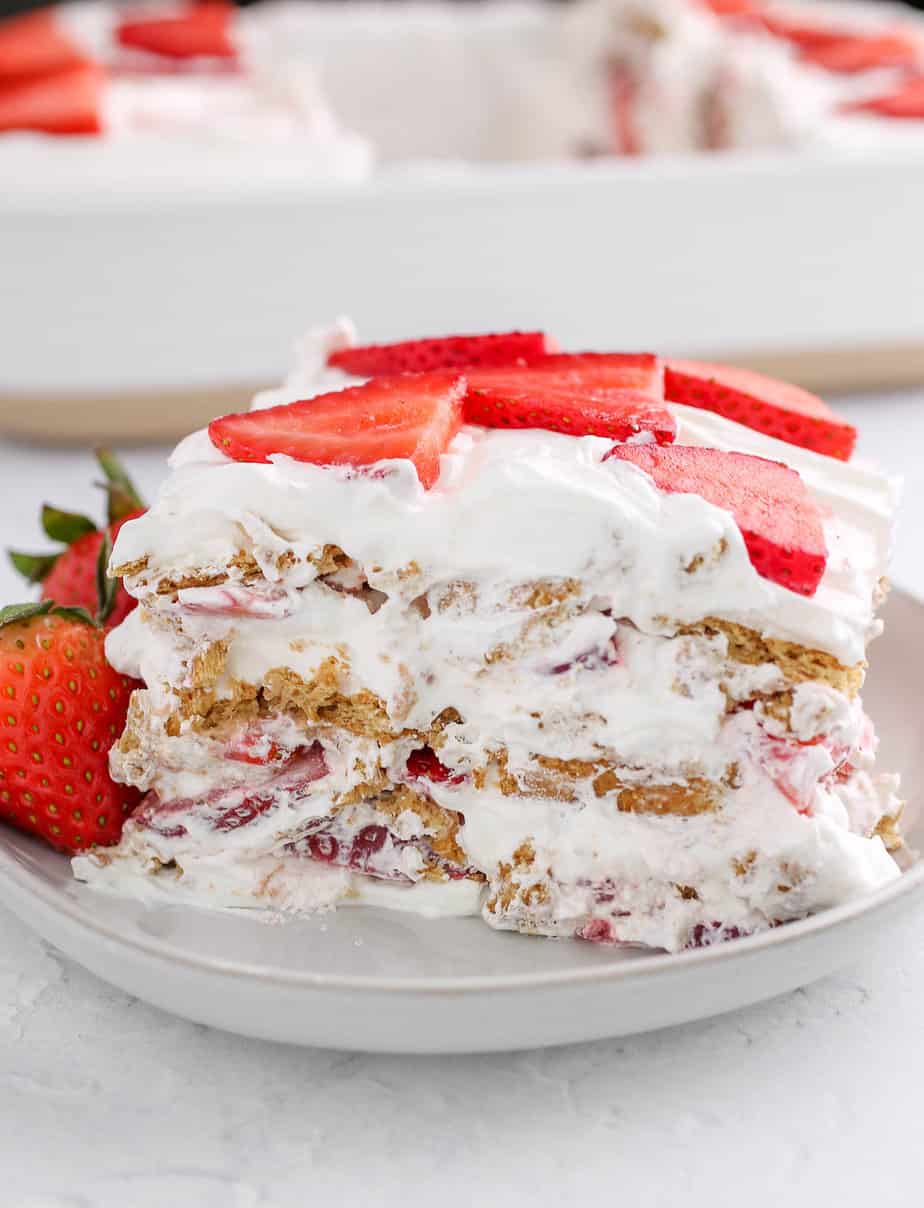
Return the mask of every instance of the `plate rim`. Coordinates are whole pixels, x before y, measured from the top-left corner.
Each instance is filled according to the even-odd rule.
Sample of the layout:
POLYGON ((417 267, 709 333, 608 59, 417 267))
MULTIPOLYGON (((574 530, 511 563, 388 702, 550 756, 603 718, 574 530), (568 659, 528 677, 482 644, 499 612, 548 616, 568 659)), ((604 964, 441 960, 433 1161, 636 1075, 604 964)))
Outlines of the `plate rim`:
MULTIPOLYGON (((202 973, 297 989, 323 990, 358 994, 469 995, 492 991, 538 990, 561 985, 590 984, 660 978, 694 968, 744 958, 767 949, 785 949, 861 915, 874 914, 924 886, 924 860, 881 889, 809 917, 750 936, 679 953, 650 953, 635 961, 612 961, 588 968, 507 974, 409 978, 405 979, 321 973, 280 969, 206 955, 194 956, 156 937, 127 934, 85 913, 75 900, 62 895, 39 876, 29 871, 0 841, 0 875, 18 884, 20 892, 40 898, 47 909, 101 940, 148 957, 202 973)), ((169 909, 200 910, 208 908, 182 903, 164 903, 169 909)), ((551 937, 517 936, 525 942, 545 940, 551 937)), ((373 906, 357 906, 356 911, 381 909, 373 906)))
MULTIPOLYGON (((556 987, 657 979, 687 970, 746 958, 768 949, 788 949, 818 934, 864 915, 877 913, 924 887, 924 858, 918 857, 915 863, 884 887, 808 917, 729 942, 676 953, 653 952, 638 960, 610 961, 586 968, 516 973, 426 977, 405 979, 288 970, 207 955, 192 955, 154 936, 124 932, 84 911, 76 897, 68 895, 14 854, 4 830, 0 836, 0 898, 28 925, 28 917, 13 905, 3 887, 11 884, 18 893, 39 898, 46 909, 98 939, 149 957, 201 973, 297 989, 359 994, 468 995, 489 991, 534 990, 556 987)), ((896 584, 892 594, 924 610, 924 598, 918 593, 896 584)), ((166 900, 156 905, 179 910, 215 909, 166 900)), ((38 845, 39 840, 21 834, 21 841, 38 845)), ((533 942, 549 937, 521 936, 522 941, 533 942)), ((379 910, 377 906, 357 906, 353 910, 379 910)), ((238 914, 229 908, 221 913, 238 914)))

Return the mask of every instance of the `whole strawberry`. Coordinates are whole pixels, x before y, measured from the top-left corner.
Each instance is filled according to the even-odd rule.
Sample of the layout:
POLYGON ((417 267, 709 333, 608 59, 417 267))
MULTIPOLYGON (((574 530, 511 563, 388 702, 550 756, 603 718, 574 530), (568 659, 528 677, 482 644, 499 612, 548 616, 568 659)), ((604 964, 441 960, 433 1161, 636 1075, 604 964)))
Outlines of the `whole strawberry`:
POLYGON ((56 848, 70 854, 118 842, 125 819, 141 798, 136 789, 115 784, 108 773, 108 752, 123 730, 130 694, 137 684, 116 672, 105 660, 103 625, 80 610, 59 608, 46 601, 0 608, 0 819, 46 840, 56 848))
MULTIPOLYGON (((42 525, 46 535, 66 546, 62 551, 48 554, 32 554, 10 551, 10 558, 14 566, 30 583, 42 583, 41 599, 95 612, 97 601, 96 568, 101 546, 106 535, 113 542, 122 524, 144 513, 145 506, 132 482, 114 455, 107 450, 99 449, 95 454, 106 480, 102 485, 107 493, 107 529, 99 529, 93 520, 80 514, 68 512, 47 504, 42 507, 42 525)), ((107 623, 110 628, 119 624, 137 603, 119 584, 107 623)))

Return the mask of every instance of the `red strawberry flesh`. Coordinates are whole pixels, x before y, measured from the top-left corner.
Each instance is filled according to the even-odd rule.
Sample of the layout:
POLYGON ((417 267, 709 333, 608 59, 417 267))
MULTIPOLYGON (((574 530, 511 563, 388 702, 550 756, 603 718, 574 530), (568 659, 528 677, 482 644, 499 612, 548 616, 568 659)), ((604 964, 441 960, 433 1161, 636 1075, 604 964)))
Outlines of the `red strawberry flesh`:
POLYGON ((230 36, 230 24, 234 6, 215 1, 193 5, 184 11, 162 16, 130 18, 121 21, 117 29, 117 40, 124 46, 142 50, 168 58, 181 59, 204 57, 228 59, 236 57, 236 51, 230 36))
POLYGON ((101 70, 92 65, 81 65, 47 76, 28 78, 21 82, 0 86, 0 132, 22 130, 59 135, 97 134, 102 130, 102 98, 104 79, 101 70))
POLYGON ((385 459, 411 459, 424 488, 433 487, 439 475, 440 456, 461 426, 465 379, 451 372, 374 379, 365 385, 259 411, 226 416, 212 422, 208 430, 214 445, 235 461, 268 462, 274 453, 321 465, 368 466, 385 459))
POLYGON ((602 389, 592 393, 558 388, 541 382, 533 387, 478 387, 470 390, 466 398, 465 417, 468 422, 493 428, 542 429, 575 436, 594 435, 620 441, 636 438, 649 439, 661 444, 673 442, 676 426, 668 408, 639 391, 602 389))
POLYGON ((610 456, 633 464, 648 474, 659 489, 666 492, 695 494, 732 514, 739 528, 752 563, 760 575, 801 595, 813 596, 825 572, 827 553, 819 509, 796 472, 783 464, 752 456, 698 447, 616 446, 610 456))
POLYGON ((539 428, 575 435, 596 435, 617 440, 640 438, 668 444, 675 438, 675 420, 663 402, 663 372, 660 360, 651 354, 562 354, 545 356, 527 369, 471 370, 466 374, 469 386, 465 404, 465 420, 488 427, 539 428))
POLYGON ((900 32, 871 36, 847 35, 837 38, 828 44, 810 46, 803 49, 800 56, 803 60, 834 73, 851 74, 885 68, 911 67, 921 52, 912 41, 900 32))
POLYGON ((52 9, 47 8, 12 17, 0 22, 0 87, 87 64, 89 60, 62 29, 52 9))
POLYGON ((802 17, 778 12, 762 14, 761 21, 765 29, 775 36, 787 41, 804 50, 812 50, 826 48, 850 35, 850 31, 843 29, 836 29, 811 21, 807 21, 802 17))
POLYGON ((663 399, 663 363, 657 355, 650 353, 610 353, 583 352, 548 354, 530 363, 528 371, 559 375, 562 381, 576 386, 625 388, 644 391, 654 398, 663 399))
POLYGON ((464 776, 455 774, 440 761, 437 755, 428 745, 412 751, 407 760, 406 767, 406 774, 413 779, 426 779, 436 782, 448 782, 454 784, 459 784, 464 780, 464 776))
POLYGON ((669 401, 708 410, 770 436, 842 460, 849 460, 856 442, 856 429, 840 417, 820 399, 799 387, 744 369, 692 361, 667 360, 665 374, 665 395, 669 401))
POLYGON ((868 98, 845 103, 840 110, 845 113, 864 112, 881 116, 900 119, 924 119, 924 76, 912 76, 907 79, 893 91, 868 98))
POLYGON ((542 332, 510 332, 484 335, 460 335, 340 349, 328 356, 328 365, 356 376, 369 377, 406 373, 426 373, 438 370, 463 369, 473 366, 505 366, 528 363, 555 350, 555 343, 542 332))

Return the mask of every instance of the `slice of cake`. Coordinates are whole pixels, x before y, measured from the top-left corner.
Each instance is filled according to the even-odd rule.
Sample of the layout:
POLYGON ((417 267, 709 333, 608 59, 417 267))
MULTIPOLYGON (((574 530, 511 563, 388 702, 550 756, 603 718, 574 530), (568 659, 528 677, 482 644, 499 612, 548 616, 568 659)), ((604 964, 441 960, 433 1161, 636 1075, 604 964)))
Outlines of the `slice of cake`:
POLYGON ((924 69, 924 28, 914 11, 901 5, 852 3, 798 3, 775 0, 608 0, 606 32, 615 151, 622 154, 653 154, 682 151, 808 146, 879 147, 884 139, 919 140, 924 109, 920 82, 924 69))
POLYGON ((306 342, 300 366, 281 390, 259 397, 259 410, 220 419, 180 444, 155 507, 120 530, 111 565, 140 605, 107 640, 117 670, 143 680, 110 761, 115 778, 146 793, 117 845, 74 860, 76 876, 102 888, 211 905, 306 911, 352 901, 431 913, 479 913, 490 927, 678 949, 770 928, 872 890, 899 875, 890 851, 901 845, 896 777, 874 772, 875 735, 859 698, 888 556, 896 487, 874 469, 849 461, 856 432, 816 397, 751 373, 639 354, 563 354, 540 332, 357 347, 347 324, 306 342))

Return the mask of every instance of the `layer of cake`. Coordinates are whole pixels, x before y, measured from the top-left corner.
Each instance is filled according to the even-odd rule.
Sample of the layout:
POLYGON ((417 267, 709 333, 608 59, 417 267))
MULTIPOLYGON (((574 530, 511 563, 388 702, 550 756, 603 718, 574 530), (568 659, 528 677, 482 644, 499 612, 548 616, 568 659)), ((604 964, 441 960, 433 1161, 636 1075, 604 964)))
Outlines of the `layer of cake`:
POLYGON ((529 581, 574 580, 582 599, 602 598, 615 617, 627 617, 645 632, 666 633, 711 616, 735 621, 770 636, 826 651, 848 666, 863 659, 867 642, 876 631, 874 612, 888 551, 894 485, 878 473, 785 445, 710 414, 677 406, 678 442, 730 448, 786 461, 796 467, 824 507, 829 566, 815 596, 801 597, 758 576, 731 515, 698 497, 661 494, 636 467, 604 458, 612 443, 594 436, 577 439, 546 432, 464 429, 444 456, 440 481, 432 492, 424 493, 409 463, 382 463, 380 473, 360 475, 274 457, 271 465, 230 463, 201 432, 181 443, 172 459, 173 471, 154 510, 121 532, 113 558, 133 595, 241 580, 228 569, 243 552, 278 590, 275 615, 282 619, 292 608, 287 595, 317 578, 316 562, 326 546, 337 547, 360 567, 369 586, 389 597, 381 616, 388 619, 424 593, 467 584, 486 606, 505 607, 510 588, 529 581))
MULTIPOLYGON (((128 729, 113 758, 114 774, 151 790, 115 848, 76 861, 77 875, 98 885, 145 894, 149 877, 209 904, 264 906, 299 911, 356 899, 368 877, 404 890, 386 903, 425 910, 480 908, 489 925, 545 934, 569 934, 676 949, 727 934, 745 934, 832 905, 889 881, 898 871, 879 836, 894 847, 901 808, 893 777, 872 778, 873 733, 858 704, 815 682, 795 687, 785 722, 759 701, 731 709, 716 726, 715 746, 725 761, 720 780, 709 780, 705 768, 619 765, 613 757, 581 762, 538 755, 519 767, 500 749, 474 770, 465 722, 445 719, 427 735, 407 733, 390 741, 306 717, 299 707, 224 720, 217 727, 199 729, 190 718, 176 735, 166 733, 149 694, 139 693, 128 729)), ((672 645, 683 639, 651 639, 672 645)))
POLYGON ((664 768, 675 776, 694 764, 706 778, 721 779, 732 757, 716 745, 719 727, 737 708, 760 708, 788 727, 795 706, 831 715, 854 705, 863 670, 844 666, 822 652, 762 638, 753 631, 714 619, 673 638, 643 632, 593 598, 555 599, 571 585, 559 582, 524 586, 520 605, 432 609, 422 617, 419 604, 403 609, 395 601, 371 614, 363 601, 319 582, 292 593, 292 610, 283 618, 255 612, 267 596, 253 588, 199 588, 179 592, 198 609, 203 599, 234 600, 230 611, 189 612, 189 604, 163 602, 157 612, 139 608, 108 642, 116 666, 146 681, 145 726, 130 727, 149 767, 187 766, 180 760, 165 761, 149 742, 190 732, 205 735, 284 711, 303 723, 333 725, 385 745, 406 737, 447 750, 449 765, 457 767, 452 744, 458 737, 462 771, 477 772, 501 752, 511 769, 529 772, 534 755, 594 765, 604 758, 622 765, 664 768))

